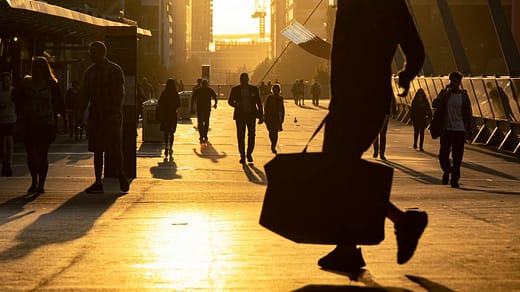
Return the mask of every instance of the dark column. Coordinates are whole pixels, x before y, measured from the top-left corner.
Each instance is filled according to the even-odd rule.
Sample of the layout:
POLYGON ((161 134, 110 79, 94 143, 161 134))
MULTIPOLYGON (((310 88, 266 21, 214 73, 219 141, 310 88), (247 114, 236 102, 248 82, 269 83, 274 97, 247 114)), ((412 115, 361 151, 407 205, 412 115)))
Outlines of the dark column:
POLYGON ((514 39, 509 26, 507 22, 505 13, 502 6, 500 0, 488 0, 488 5, 495 30, 497 34, 498 39, 504 60, 509 72, 510 76, 516 77, 520 76, 520 56, 514 39))
MULTIPOLYGON (((122 148, 124 163, 124 170, 127 177, 132 178, 136 178, 136 158, 137 136, 136 105, 136 83, 137 61, 137 27, 107 27, 105 41, 108 49, 107 53, 107 57, 121 66, 125 75, 125 95, 123 103, 123 131, 122 148)), ((105 176, 110 176, 115 173, 110 169, 113 169, 113 162, 107 156, 105 171, 105 176)))

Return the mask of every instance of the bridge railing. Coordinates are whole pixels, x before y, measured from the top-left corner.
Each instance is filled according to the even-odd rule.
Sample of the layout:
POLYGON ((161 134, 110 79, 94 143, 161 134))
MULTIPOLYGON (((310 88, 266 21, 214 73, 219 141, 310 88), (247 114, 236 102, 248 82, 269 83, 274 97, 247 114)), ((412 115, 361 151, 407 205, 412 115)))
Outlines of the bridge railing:
MULTIPOLYGON (((520 78, 502 77, 467 77, 463 79, 462 86, 468 93, 470 98, 473 114, 475 129, 471 142, 477 144, 484 144, 505 151, 517 154, 520 154, 520 78)), ((441 77, 418 77, 413 80, 408 95, 404 97, 398 97, 398 78, 393 78, 393 85, 398 111, 394 118, 405 123, 410 123, 410 114, 409 114, 411 103, 418 89, 422 88, 425 92, 430 103, 435 99, 440 91, 448 85, 449 81, 447 76, 441 77)))

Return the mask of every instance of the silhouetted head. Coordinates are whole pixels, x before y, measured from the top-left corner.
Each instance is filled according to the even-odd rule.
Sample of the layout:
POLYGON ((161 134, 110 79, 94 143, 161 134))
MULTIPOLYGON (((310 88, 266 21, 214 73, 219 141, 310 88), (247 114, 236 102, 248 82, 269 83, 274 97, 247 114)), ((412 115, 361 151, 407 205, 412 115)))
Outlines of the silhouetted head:
POLYGON ((461 84, 462 78, 463 78, 463 74, 459 72, 455 71, 450 73, 449 76, 450 83, 449 86, 452 90, 454 90, 458 89, 461 84))
POLYGON ((107 48, 105 44, 103 42, 99 41, 95 41, 89 44, 89 52, 90 58, 93 63, 100 63, 105 60, 107 48))
POLYGON ((35 81, 39 81, 41 80, 57 82, 57 80, 46 58, 42 56, 35 56, 37 57, 33 57, 31 67, 31 72, 32 77, 35 81))
POLYGON ((174 79, 170 78, 166 80, 165 91, 168 92, 175 92, 177 91, 176 86, 174 79))
POLYGON ((204 87, 208 87, 208 80, 207 79, 203 79, 201 84, 203 88, 204 87))
POLYGON ((271 89, 272 92, 276 95, 280 94, 281 90, 280 85, 278 84, 274 84, 271 89))
POLYGON ((197 80, 197 84, 201 84, 202 82, 202 78, 198 78, 197 80))
POLYGON ((240 76, 240 84, 243 85, 248 85, 249 77, 247 73, 241 73, 240 76))

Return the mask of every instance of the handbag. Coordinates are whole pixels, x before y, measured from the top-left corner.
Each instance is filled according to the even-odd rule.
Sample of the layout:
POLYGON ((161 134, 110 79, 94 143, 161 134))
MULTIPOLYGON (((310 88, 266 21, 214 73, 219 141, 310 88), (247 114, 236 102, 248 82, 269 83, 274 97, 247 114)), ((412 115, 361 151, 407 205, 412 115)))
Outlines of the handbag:
POLYGON ((268 183, 260 216, 260 225, 286 238, 299 243, 330 244, 376 244, 384 240, 384 225, 392 181, 393 169, 380 163, 369 162, 359 158, 353 159, 342 158, 321 152, 307 153, 308 145, 325 123, 326 117, 318 127, 301 153, 278 154, 264 166, 268 183))

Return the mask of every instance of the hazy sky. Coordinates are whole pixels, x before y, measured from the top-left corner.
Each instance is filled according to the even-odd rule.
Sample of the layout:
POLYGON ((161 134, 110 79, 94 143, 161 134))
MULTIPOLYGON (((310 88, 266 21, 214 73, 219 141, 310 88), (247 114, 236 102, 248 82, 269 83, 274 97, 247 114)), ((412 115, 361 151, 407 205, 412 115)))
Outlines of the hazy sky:
MULTIPOLYGON (((213 28, 214 34, 258 34, 259 30, 259 19, 251 17, 255 9, 255 0, 213 0, 213 18, 214 24, 213 28)), ((269 22, 266 17, 266 34, 270 33, 268 28, 269 22)), ((270 3, 270 0, 259 0, 260 2, 265 1, 265 3, 270 3)))

